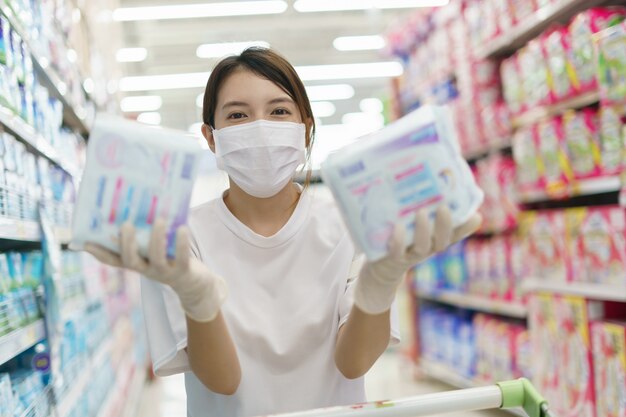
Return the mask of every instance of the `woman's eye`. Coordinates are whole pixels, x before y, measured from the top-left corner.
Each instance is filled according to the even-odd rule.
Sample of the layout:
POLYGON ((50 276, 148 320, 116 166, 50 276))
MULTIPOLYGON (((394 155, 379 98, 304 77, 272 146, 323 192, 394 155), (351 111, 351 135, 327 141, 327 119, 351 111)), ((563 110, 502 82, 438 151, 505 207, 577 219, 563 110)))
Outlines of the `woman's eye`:
POLYGON ((283 108, 278 108, 280 109, 276 109, 271 113, 274 115, 289 115, 291 114, 288 110, 283 108))
POLYGON ((247 116, 244 115, 246 114, 240 113, 233 113, 227 118, 232 119, 241 119, 247 116))

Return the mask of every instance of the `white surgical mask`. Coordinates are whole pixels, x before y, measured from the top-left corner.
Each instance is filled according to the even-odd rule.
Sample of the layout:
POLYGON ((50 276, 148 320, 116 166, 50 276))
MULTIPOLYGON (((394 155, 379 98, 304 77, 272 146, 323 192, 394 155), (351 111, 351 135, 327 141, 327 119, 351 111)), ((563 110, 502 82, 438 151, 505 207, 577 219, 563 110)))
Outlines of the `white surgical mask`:
POLYGON ((259 198, 266 198, 274 196, 292 180, 298 166, 305 162, 305 125, 301 123, 281 122, 260 120, 212 131, 215 140, 217 167, 227 172, 230 178, 244 191, 248 194, 259 198))

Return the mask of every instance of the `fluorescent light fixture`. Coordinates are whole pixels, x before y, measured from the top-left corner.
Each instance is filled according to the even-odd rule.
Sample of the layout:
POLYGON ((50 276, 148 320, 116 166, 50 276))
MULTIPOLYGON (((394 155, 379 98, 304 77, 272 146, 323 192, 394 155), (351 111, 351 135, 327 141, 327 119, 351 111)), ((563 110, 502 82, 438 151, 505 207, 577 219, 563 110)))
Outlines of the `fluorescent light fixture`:
POLYGON ((340 11, 376 9, 394 9, 407 8, 430 7, 438 7, 448 5, 450 0, 297 0, 294 4, 294 8, 299 12, 317 12, 340 11))
POLYGON ((200 58, 216 58, 231 55, 236 55, 241 53, 246 49, 250 47, 258 47, 269 48, 270 44, 263 41, 252 41, 248 42, 237 42, 219 43, 205 44, 201 45, 197 48, 196 55, 200 58))
POLYGON ((161 108, 162 104, 162 98, 159 96, 132 96, 130 97, 126 97, 121 100, 120 108, 124 112, 152 112, 157 110, 161 108))
MULTIPOLYGON (((403 66, 397 62, 378 62, 372 63, 307 66, 295 67, 298 73, 303 81, 328 80, 395 77, 403 74, 403 66)), ((161 90, 205 87, 211 72, 199 72, 197 73, 185 73, 175 74, 125 77, 120 80, 119 89, 124 92, 161 90)), ((347 89, 343 86, 343 92, 347 94, 347 89)))
POLYGON ((377 98, 367 98, 360 101, 359 107, 363 113, 374 114, 379 114, 383 112, 384 108, 383 102, 377 98))
POLYGON ((359 126, 366 130, 373 131, 380 129, 384 126, 384 116, 381 114, 375 114, 359 112, 349 113, 345 114, 342 118, 342 123, 346 125, 355 126, 359 126))
POLYGON ((131 21, 177 19, 216 17, 251 15, 278 14, 285 12, 289 6, 285 0, 265 0, 263 1, 236 1, 212 3, 186 4, 176 5, 155 6, 120 8, 113 11, 113 19, 116 21, 131 21))
POLYGON ((147 49, 139 47, 140 48, 125 48, 119 49, 116 53, 116 58, 117 62, 140 62, 144 61, 147 57, 147 49))
POLYGON ((198 73, 188 73, 161 75, 141 76, 133 76, 125 77, 120 80, 120 90, 125 92, 140 91, 166 90, 171 89, 196 88, 205 87, 210 74, 209 72, 202 72, 198 73))
POLYGON ((330 117, 336 113, 336 109, 335 105, 331 102, 327 101, 320 101, 311 103, 313 113, 314 117, 319 118, 330 117))
POLYGON ((145 113, 140 113, 137 117, 137 121, 141 123, 152 125, 160 125, 161 123, 161 117, 160 113, 156 112, 143 112, 145 113))
POLYGON ((308 97, 310 101, 342 100, 351 99, 355 94, 355 90, 350 84, 332 84, 330 85, 307 86, 306 89, 308 97))
POLYGON ((370 78, 393 77, 402 75, 403 71, 403 66, 398 62, 389 62, 361 63, 355 64, 340 64, 332 65, 302 66, 296 67, 296 70, 303 81, 324 80, 330 80, 370 78))
POLYGON ((386 44, 385 39, 379 35, 372 35, 370 36, 348 36, 336 38, 333 42, 333 46, 340 51, 353 51, 374 50, 378 50, 384 48, 386 44))

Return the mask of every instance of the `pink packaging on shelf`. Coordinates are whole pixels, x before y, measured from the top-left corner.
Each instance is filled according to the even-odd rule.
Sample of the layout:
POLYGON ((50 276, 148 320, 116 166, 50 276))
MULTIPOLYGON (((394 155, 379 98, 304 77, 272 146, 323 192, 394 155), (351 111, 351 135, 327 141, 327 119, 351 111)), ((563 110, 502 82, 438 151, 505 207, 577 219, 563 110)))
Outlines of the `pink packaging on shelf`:
POLYGON ((516 115, 520 113, 524 110, 525 97, 521 74, 517 55, 513 55, 513 56, 504 60, 501 65, 501 75, 504 99, 508 106, 511 114, 516 115))
POLYGON ((591 328, 596 400, 597 417, 626 417, 626 322, 593 322, 591 328))
POLYGON ((540 165, 540 169, 543 175, 544 186, 549 195, 555 197, 561 197, 567 193, 567 185, 571 182, 572 175, 565 148, 565 137, 561 117, 556 117, 551 120, 547 120, 539 123, 537 127, 537 139, 540 165))
POLYGON ((519 65, 525 100, 523 110, 532 109, 539 105, 551 104, 552 97, 550 91, 548 80, 548 71, 547 62, 540 39, 534 39, 528 43, 528 45, 519 52, 519 65))
POLYGON ((600 150, 598 145, 599 141, 598 116, 596 111, 592 109, 586 109, 582 111, 576 111, 572 110, 567 112, 563 115, 563 128, 568 162, 575 179, 582 179, 600 175, 600 150))
POLYGON ((511 300, 513 297, 513 278, 511 272, 511 241, 505 236, 499 236, 491 239, 490 243, 491 259, 491 269, 490 274, 493 285, 493 290, 491 294, 492 298, 500 300, 511 300))
POLYGON ((567 282, 569 275, 569 253, 566 240, 565 219, 564 212, 557 210, 548 210, 550 211, 530 212, 523 212, 523 219, 524 227, 528 227, 528 232, 527 237, 531 240, 530 245, 530 255, 532 260, 535 264, 533 278, 551 281, 562 282, 567 282))
POLYGON ((465 248, 465 259, 468 277, 468 292, 471 294, 478 294, 480 285, 479 276, 479 251, 480 241, 473 239, 467 241, 465 248))
POLYGON ((597 90, 598 86, 596 74, 596 64, 593 39, 593 35, 603 30, 615 25, 624 20, 626 13, 626 9, 619 7, 611 8, 594 8, 581 13, 572 20, 569 27, 571 46, 569 53, 575 76, 575 84, 579 92, 585 92, 597 90))
POLYGON ((623 208, 618 206, 613 207, 606 207, 590 208, 586 211, 586 215, 581 223, 577 241, 577 253, 581 261, 584 273, 583 281, 605 285, 626 286, 626 216, 623 208))
POLYGON ((527 295, 522 289, 523 280, 531 276, 529 265, 530 260, 526 255, 525 245, 519 233, 512 235, 506 236, 510 250, 510 278, 512 283, 511 296, 512 300, 524 304, 527 302, 527 295))
POLYGON ((503 33, 504 33, 512 27, 514 23, 513 2, 512 0, 492 0, 493 6, 495 13, 495 17, 498 21, 498 25, 503 33))
POLYGON ((601 160, 600 165, 601 175, 612 176, 620 174, 624 168, 624 150, 623 133, 624 125, 622 117, 616 109, 611 107, 602 106, 599 112, 599 120, 600 130, 599 135, 600 157, 601 160))
POLYGON ((522 128, 517 130, 512 139, 513 149, 513 154, 516 166, 517 185, 522 193, 534 191, 543 187, 542 167, 540 163, 540 159, 539 150, 537 144, 537 130, 535 126, 522 128))
POLYGON ((577 91, 575 87, 575 78, 573 66, 569 59, 571 55, 569 49, 571 48, 568 28, 563 27, 556 27, 542 35, 542 44, 547 58, 549 72, 549 76, 548 80, 552 102, 557 102, 562 101, 576 95, 577 91))
POLYGON ((514 18, 515 23, 518 24, 531 15, 537 8, 535 0, 511 0, 511 6, 514 18))

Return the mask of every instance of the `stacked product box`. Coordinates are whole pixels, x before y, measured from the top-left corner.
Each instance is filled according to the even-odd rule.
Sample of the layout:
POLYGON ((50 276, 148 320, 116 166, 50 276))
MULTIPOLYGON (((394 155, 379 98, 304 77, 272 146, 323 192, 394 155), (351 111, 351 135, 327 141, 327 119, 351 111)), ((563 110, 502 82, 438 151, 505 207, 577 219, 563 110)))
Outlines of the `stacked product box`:
POLYGON ((552 210, 536 212, 525 212, 521 218, 520 232, 524 243, 524 258, 530 269, 527 276, 553 281, 594 283, 594 284, 622 286, 626 284, 626 220, 623 208, 616 206, 598 206, 600 207, 577 208, 562 210, 552 210))
POLYGON ((469 311, 428 304, 423 304, 420 309, 420 343, 425 360, 445 365, 453 369, 461 375, 481 383, 489 383, 531 375, 529 367, 530 359, 530 349, 528 333, 523 325, 485 314, 474 314, 469 311))
POLYGON ((593 355, 597 417, 622 417, 626 415, 626 323, 622 321, 598 321, 591 324, 591 334, 593 355))
POLYGON ((596 417, 596 404, 590 330, 590 321, 601 319, 604 313, 602 304, 577 297, 552 295, 536 295, 531 298, 529 305, 529 329, 531 334, 533 365, 533 378, 536 385, 559 415, 565 416, 596 417))
POLYGON ((622 172, 624 156, 623 135, 623 118, 614 108, 603 106, 598 110, 590 108, 579 111, 567 111, 563 115, 544 120, 535 125, 528 126, 517 131, 513 139, 514 153, 518 183, 522 191, 543 190, 556 197, 564 196, 568 189, 576 190, 576 184, 583 180, 596 177, 616 176, 622 172))

